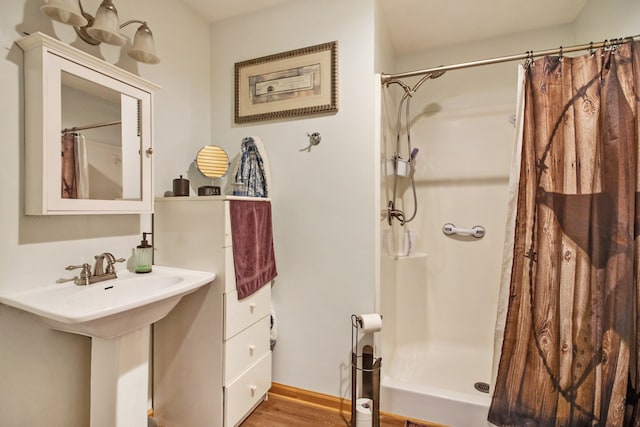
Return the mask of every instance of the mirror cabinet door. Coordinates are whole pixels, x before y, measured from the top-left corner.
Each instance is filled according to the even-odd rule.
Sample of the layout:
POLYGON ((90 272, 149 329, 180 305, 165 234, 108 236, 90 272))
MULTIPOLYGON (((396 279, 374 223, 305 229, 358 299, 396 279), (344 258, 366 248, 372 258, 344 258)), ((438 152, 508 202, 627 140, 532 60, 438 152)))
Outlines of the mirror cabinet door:
POLYGON ((25 210, 27 214, 97 214, 120 213, 151 213, 153 209, 152 178, 152 125, 151 121, 152 93, 158 87, 126 71, 40 33, 34 33, 21 41, 25 56, 25 170, 25 210))
POLYGON ((150 172, 150 156, 144 148, 143 136, 150 134, 150 115, 144 115, 145 105, 150 103, 149 93, 145 92, 95 71, 51 54, 50 63, 52 69, 49 75, 52 81, 48 84, 50 105, 60 106, 56 116, 51 110, 51 127, 46 134, 51 152, 50 158, 57 157, 49 169, 48 207, 52 210, 93 210, 104 211, 135 210, 145 202, 143 182, 151 180, 150 173, 144 176, 145 171, 150 172), (63 156, 55 156, 54 149, 59 143, 63 156), (65 151, 65 145, 71 148, 65 151))

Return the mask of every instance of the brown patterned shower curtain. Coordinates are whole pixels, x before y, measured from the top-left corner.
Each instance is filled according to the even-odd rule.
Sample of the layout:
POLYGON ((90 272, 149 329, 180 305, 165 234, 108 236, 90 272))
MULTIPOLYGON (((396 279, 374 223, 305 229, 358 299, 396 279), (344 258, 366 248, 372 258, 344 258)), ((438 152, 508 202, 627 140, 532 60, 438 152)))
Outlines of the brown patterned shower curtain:
POLYGON ((638 352, 640 343, 639 272, 640 197, 638 121, 640 48, 639 43, 632 42, 575 58, 545 57, 535 61, 526 72, 524 130, 508 308, 501 356, 488 420, 499 426, 640 426, 640 374, 638 352))

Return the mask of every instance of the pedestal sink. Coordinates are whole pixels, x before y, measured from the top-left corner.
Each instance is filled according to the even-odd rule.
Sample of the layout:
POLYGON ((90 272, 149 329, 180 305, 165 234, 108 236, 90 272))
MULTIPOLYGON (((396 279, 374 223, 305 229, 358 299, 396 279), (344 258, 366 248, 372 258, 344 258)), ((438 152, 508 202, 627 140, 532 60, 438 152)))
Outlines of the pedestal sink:
POLYGON ((91 427, 147 427, 147 408, 149 348, 149 325, 163 318, 175 307, 182 297, 213 281, 216 276, 212 273, 158 266, 154 266, 151 273, 139 275, 125 271, 118 271, 118 278, 85 286, 78 286, 70 282, 63 284, 50 284, 24 291, 0 295, 0 303, 21 309, 35 315, 50 328, 92 337, 91 376, 91 427))

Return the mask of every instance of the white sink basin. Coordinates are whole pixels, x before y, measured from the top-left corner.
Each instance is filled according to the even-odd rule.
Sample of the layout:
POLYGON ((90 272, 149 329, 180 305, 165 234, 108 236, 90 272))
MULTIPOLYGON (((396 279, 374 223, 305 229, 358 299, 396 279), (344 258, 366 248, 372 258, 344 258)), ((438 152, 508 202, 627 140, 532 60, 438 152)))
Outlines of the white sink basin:
POLYGON ((213 281, 216 276, 212 273, 202 272, 154 265, 151 273, 137 274, 126 271, 118 271, 118 278, 83 286, 78 286, 71 282, 60 284, 50 284, 37 288, 0 296, 0 303, 18 308, 38 316, 45 323, 53 329, 100 338, 111 338, 124 335, 157 321, 166 316, 184 296, 213 281))

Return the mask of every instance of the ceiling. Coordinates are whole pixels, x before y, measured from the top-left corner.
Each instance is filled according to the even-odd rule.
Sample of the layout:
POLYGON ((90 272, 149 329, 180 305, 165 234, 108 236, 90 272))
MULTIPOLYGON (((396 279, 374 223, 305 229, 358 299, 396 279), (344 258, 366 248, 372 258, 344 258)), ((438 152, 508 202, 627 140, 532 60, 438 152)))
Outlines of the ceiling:
POLYGON ((201 15, 205 17, 210 22, 214 22, 235 16, 253 12, 279 4, 298 0, 183 0, 183 2, 189 5, 201 15))
MULTIPOLYGON (((588 0, 380 0, 388 30, 395 50, 400 55, 427 49, 460 43, 476 39, 486 38, 573 22, 588 0)), ((300 0, 182 0, 212 22, 270 7, 282 3, 300 0)))

